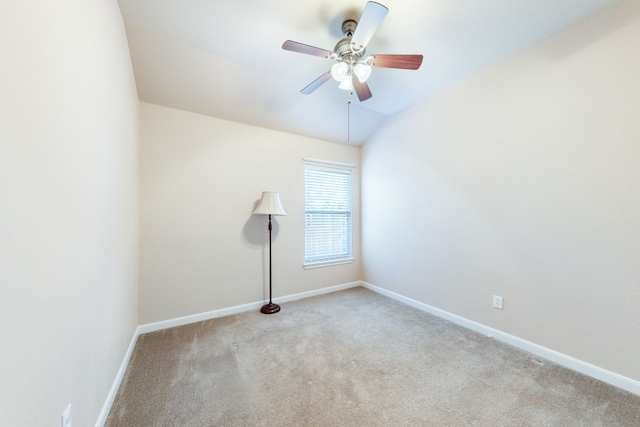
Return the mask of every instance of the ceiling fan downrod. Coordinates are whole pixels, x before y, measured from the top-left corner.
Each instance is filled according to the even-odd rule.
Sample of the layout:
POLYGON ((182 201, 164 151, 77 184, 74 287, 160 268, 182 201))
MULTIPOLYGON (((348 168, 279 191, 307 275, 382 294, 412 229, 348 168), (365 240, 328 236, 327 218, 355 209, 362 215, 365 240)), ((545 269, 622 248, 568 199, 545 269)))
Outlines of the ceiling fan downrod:
POLYGON ((357 21, 356 21, 352 19, 346 19, 342 24, 342 32, 345 37, 350 38, 352 37, 354 33, 357 26, 357 21))

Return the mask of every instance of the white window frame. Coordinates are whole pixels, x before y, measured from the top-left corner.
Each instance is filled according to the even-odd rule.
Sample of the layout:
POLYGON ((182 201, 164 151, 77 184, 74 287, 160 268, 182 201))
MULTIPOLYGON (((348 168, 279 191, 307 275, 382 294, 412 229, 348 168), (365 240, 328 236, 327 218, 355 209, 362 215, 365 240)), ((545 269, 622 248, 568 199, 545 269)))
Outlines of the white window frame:
POLYGON ((305 223, 305 241, 304 268, 307 269, 352 263, 354 261, 353 254, 353 202, 352 198, 353 190, 353 178, 351 170, 355 165, 311 159, 303 159, 305 162, 305 223), (308 231, 307 216, 309 212, 307 210, 307 200, 308 196, 307 187, 307 170, 316 170, 345 175, 349 175, 348 208, 348 236, 346 236, 348 240, 348 253, 343 256, 338 255, 333 258, 314 259, 309 260, 307 254, 307 241, 308 231))

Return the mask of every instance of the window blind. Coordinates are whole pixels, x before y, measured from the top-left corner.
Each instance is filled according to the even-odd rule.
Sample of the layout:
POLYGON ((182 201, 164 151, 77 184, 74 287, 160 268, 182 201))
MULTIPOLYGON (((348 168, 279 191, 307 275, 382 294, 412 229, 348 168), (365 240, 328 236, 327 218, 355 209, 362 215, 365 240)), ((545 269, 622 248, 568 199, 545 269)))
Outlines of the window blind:
POLYGON ((318 263, 351 258, 351 174, 349 170, 319 167, 309 165, 305 166, 305 264, 318 263))

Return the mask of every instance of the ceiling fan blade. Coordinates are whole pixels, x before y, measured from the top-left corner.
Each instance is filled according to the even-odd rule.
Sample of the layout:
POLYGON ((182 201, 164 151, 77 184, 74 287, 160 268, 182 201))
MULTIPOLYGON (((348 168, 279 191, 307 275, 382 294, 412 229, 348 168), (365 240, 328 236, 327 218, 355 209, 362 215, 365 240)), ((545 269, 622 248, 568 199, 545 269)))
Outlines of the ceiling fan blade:
POLYGON ((359 47, 365 47, 369 42, 381 24, 388 12, 388 8, 378 3, 370 1, 366 4, 355 31, 352 37, 352 43, 359 47))
POLYGON ((316 56, 326 58, 333 54, 333 52, 328 50, 323 49, 312 46, 289 40, 288 40, 283 43, 282 48, 285 50, 316 56))
POLYGON ((381 55, 373 55, 373 58, 368 60, 368 63, 373 66, 383 68, 391 68, 402 69, 417 70, 421 65, 423 59, 423 55, 414 55, 392 54, 383 54, 381 55))
POLYGON ((322 75, 315 80, 311 83, 301 90, 301 93, 306 94, 310 94, 330 79, 331 79, 331 73, 332 72, 328 71, 322 75))
POLYGON ((368 85, 366 82, 361 82, 357 77, 353 77, 352 83, 358 97, 361 102, 366 100, 372 97, 372 94, 368 85))

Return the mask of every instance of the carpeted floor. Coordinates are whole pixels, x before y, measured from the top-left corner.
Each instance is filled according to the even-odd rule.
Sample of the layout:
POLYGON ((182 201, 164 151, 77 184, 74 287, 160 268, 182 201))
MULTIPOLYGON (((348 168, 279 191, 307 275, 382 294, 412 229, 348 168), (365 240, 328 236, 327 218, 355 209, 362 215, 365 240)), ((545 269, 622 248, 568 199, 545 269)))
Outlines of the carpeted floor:
POLYGON ((206 321, 140 336, 124 379, 106 423, 106 427, 181 426, 501 426, 603 426, 640 426, 640 397, 548 362, 363 288, 353 289, 284 304, 280 313, 269 315, 253 312, 206 321))

